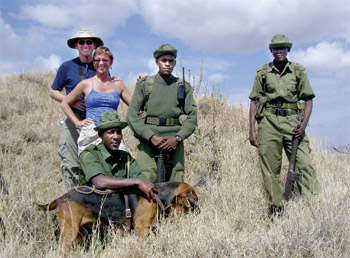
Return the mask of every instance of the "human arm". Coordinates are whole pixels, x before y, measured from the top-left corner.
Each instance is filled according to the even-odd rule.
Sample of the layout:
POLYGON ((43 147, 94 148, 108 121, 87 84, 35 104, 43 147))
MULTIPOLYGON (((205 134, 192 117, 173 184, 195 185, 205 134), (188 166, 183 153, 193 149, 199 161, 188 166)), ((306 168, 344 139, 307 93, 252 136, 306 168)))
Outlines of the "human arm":
POLYGON ((65 96, 61 91, 50 88, 50 92, 49 93, 50 97, 60 103, 61 103, 65 96))
MULTIPOLYGON (((67 95, 62 94, 62 92, 61 91, 50 88, 50 92, 49 93, 50 97, 57 101, 57 102, 61 103, 66 96, 67 95)), ((85 111, 86 110, 85 105, 85 101, 81 99, 77 99, 74 103, 70 105, 70 106, 75 108, 81 111, 85 111)))
POLYGON ((131 101, 131 95, 129 91, 125 85, 122 81, 118 81, 120 82, 117 82, 117 85, 118 93, 123 102, 124 102, 128 107, 131 101))
POLYGON ((136 135, 147 141, 149 141, 154 134, 155 136, 155 132, 152 131, 149 126, 146 125, 143 118, 139 115, 140 110, 144 110, 142 108, 144 104, 145 92, 144 90, 146 81, 143 79, 136 83, 136 85, 127 113, 126 120, 128 123, 130 128, 134 133, 136 135))
POLYGON ((302 137, 305 132, 305 130, 312 112, 313 102, 312 98, 310 99, 303 100, 305 101, 304 114, 304 118, 299 128, 297 127, 295 128, 293 132, 295 137, 299 139, 302 137))
POLYGON ((84 80, 79 83, 69 94, 62 99, 61 103, 61 107, 64 112, 67 116, 75 125, 80 127, 82 126, 86 126, 93 123, 93 120, 90 118, 85 119, 80 121, 75 115, 71 107, 80 97, 83 93, 85 96, 84 89, 86 88, 87 82, 84 80))
POLYGON ((249 132, 249 136, 250 144, 258 148, 259 146, 258 136, 257 135, 255 126, 256 122, 255 113, 256 115, 256 102, 255 100, 251 100, 249 114, 249 125, 250 123, 249 132))
MULTIPOLYGON (((81 80, 79 76, 73 71, 77 71, 73 68, 76 68, 76 64, 73 59, 64 63, 60 66, 58 70, 55 78, 51 86, 49 94, 51 98, 52 98, 58 102, 61 103, 63 99, 67 94, 62 93, 63 90, 66 89, 66 92, 70 92, 81 80)), ((80 98, 74 103, 71 106, 81 111, 85 111, 85 104, 84 100, 80 98)))
POLYGON ((82 153, 80 159, 80 168, 81 172, 80 181, 81 185, 93 185, 98 188, 120 188, 134 186, 138 187, 141 191, 145 193, 149 199, 152 198, 152 193, 157 191, 156 190, 153 184, 147 181, 141 170, 134 159, 131 158, 130 154, 121 151, 119 152, 120 158, 116 160, 119 163, 112 164, 106 161, 106 156, 108 152, 103 144, 97 146, 88 146, 82 153), (126 178, 128 169, 130 173, 130 178, 126 178))
POLYGON ((92 182, 95 187, 98 188, 107 188, 112 189, 130 187, 135 186, 146 195, 149 202, 154 199, 154 193, 157 193, 157 190, 154 184, 146 180, 138 178, 116 178, 100 174, 92 178, 92 182))
POLYGON ((304 117, 302 122, 299 128, 296 127, 293 132, 295 137, 297 138, 301 138, 305 132, 305 130, 310 118, 313 106, 313 99, 315 96, 315 94, 312 89, 307 75, 306 69, 299 64, 299 65, 301 72, 299 81, 297 87, 298 95, 298 99, 304 101, 304 117))

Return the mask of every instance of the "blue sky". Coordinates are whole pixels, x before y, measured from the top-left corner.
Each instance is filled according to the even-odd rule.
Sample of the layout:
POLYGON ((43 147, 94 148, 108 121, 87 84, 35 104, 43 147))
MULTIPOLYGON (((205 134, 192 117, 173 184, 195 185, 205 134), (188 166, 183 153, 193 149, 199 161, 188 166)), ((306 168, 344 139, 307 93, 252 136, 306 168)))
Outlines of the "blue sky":
POLYGON ((78 0, 0 0, 0 76, 36 70, 46 71, 55 69, 63 62, 77 56, 76 50, 68 48, 66 41, 82 28, 92 29, 97 36, 101 37, 114 54, 115 60, 111 73, 126 82, 133 81, 138 73, 154 73, 155 69, 152 53, 161 43, 170 43, 180 51, 182 64, 195 75, 199 73, 199 59, 203 64, 204 79, 219 85, 222 92, 228 95, 231 104, 241 101, 247 104, 256 69, 260 66, 272 60, 268 47, 271 37, 278 33, 287 35, 294 46, 288 57, 291 61, 300 62, 307 70, 311 84, 316 94, 313 112, 308 129, 308 133, 331 146, 339 146, 350 144, 350 107, 349 103, 350 89, 350 0, 293 0, 289 1, 275 0, 206 0, 108 0, 100 1, 78 0))

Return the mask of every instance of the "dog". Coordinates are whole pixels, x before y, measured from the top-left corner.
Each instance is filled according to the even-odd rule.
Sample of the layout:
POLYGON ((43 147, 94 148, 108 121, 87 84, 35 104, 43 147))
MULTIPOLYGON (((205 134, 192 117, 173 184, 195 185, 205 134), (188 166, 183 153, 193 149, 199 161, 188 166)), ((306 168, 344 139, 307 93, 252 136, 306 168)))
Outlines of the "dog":
POLYGON ((134 188, 118 190, 110 195, 102 195, 83 187, 77 189, 73 189, 57 199, 47 204, 36 204, 39 209, 49 211, 57 209, 57 217, 61 239, 66 249, 70 248, 78 237, 81 228, 90 228, 98 222, 102 226, 115 225, 120 227, 127 222, 125 199, 124 198, 127 194, 132 217, 133 230, 142 238, 147 237, 150 229, 158 219, 157 210, 159 206, 163 207, 162 214, 167 215, 173 212, 180 213, 185 213, 196 210, 199 211, 198 203, 198 197, 194 189, 189 184, 181 182, 166 182, 155 184, 158 190, 158 196, 161 203, 149 202, 143 194, 134 188))

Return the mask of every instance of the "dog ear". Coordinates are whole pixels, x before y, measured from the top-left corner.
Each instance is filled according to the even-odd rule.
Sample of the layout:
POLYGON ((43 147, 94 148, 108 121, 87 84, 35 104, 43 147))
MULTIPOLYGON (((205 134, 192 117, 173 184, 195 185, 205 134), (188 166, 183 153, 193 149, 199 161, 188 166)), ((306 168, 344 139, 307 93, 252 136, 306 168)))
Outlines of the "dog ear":
POLYGON ((188 195, 187 196, 189 204, 190 202, 190 207, 192 211, 198 209, 199 211, 199 207, 197 203, 198 199, 197 195, 195 193, 195 197, 194 194, 191 192, 190 191, 188 195))
POLYGON ((171 204, 176 210, 185 212, 187 210, 195 211, 193 210, 198 209, 199 209, 197 202, 198 197, 190 191, 188 192, 179 194, 173 197, 171 204))

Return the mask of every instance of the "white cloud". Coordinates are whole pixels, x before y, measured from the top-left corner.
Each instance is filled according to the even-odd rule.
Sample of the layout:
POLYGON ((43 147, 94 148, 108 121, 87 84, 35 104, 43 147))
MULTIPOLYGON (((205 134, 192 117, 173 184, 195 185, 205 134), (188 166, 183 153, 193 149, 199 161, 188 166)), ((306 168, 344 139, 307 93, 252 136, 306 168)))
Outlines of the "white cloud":
POLYGON ((95 1, 77 0, 73 1, 67 0, 57 1, 53 4, 48 3, 46 0, 40 4, 34 5, 24 5, 21 9, 20 13, 15 15, 21 19, 32 20, 44 26, 52 28, 59 28, 70 29, 74 33, 79 29, 84 28, 88 25, 98 36, 105 38, 113 36, 113 30, 116 26, 125 24, 127 19, 138 11, 136 0, 130 0, 126 1, 120 0, 105 0, 102 2, 95 1))
POLYGON ((309 48, 305 50, 301 49, 295 50, 290 53, 291 59, 294 61, 299 62, 308 69, 315 71, 320 74, 324 76, 335 75, 338 77, 350 78, 350 50, 349 46, 345 42, 337 41, 329 42, 323 41, 314 46, 309 48))
POLYGON ((22 53, 22 48, 20 47, 21 41, 20 37, 17 35, 15 33, 10 25, 5 23, 3 19, 0 16, 0 29, 1 33, 0 56, 2 61, 3 61, 19 54, 20 56, 22 53))
POLYGON ((39 4, 34 6, 32 5, 27 5, 23 6, 20 15, 19 14, 20 19, 28 19, 33 20, 44 25, 54 28, 66 28, 72 25, 73 20, 71 16, 74 10, 74 9, 67 10, 66 8, 61 8, 61 6, 55 6, 47 4, 39 4))
POLYGON ((273 34, 280 33, 286 34, 296 43, 315 41, 329 37, 339 37, 350 38, 349 15, 350 2, 346 0, 338 1, 336 5, 333 0, 312 0, 306 1, 302 0, 288 1, 266 0, 259 1, 253 0, 242 1, 238 0, 227 1, 223 0, 212 1, 192 0, 164 1, 156 0, 144 0, 140 2, 140 12, 155 33, 172 38, 180 39, 195 48, 221 52, 237 52, 248 51, 266 46, 273 34))
POLYGON ((158 71, 159 70, 157 64, 156 66, 155 60, 154 58, 150 58, 147 63, 147 66, 149 70, 149 74, 156 74, 158 71))
POLYGON ((37 69, 42 71, 53 70, 57 69, 62 63, 61 59, 59 56, 55 55, 50 55, 49 58, 45 58, 41 56, 36 57, 34 61, 33 67, 37 69))

